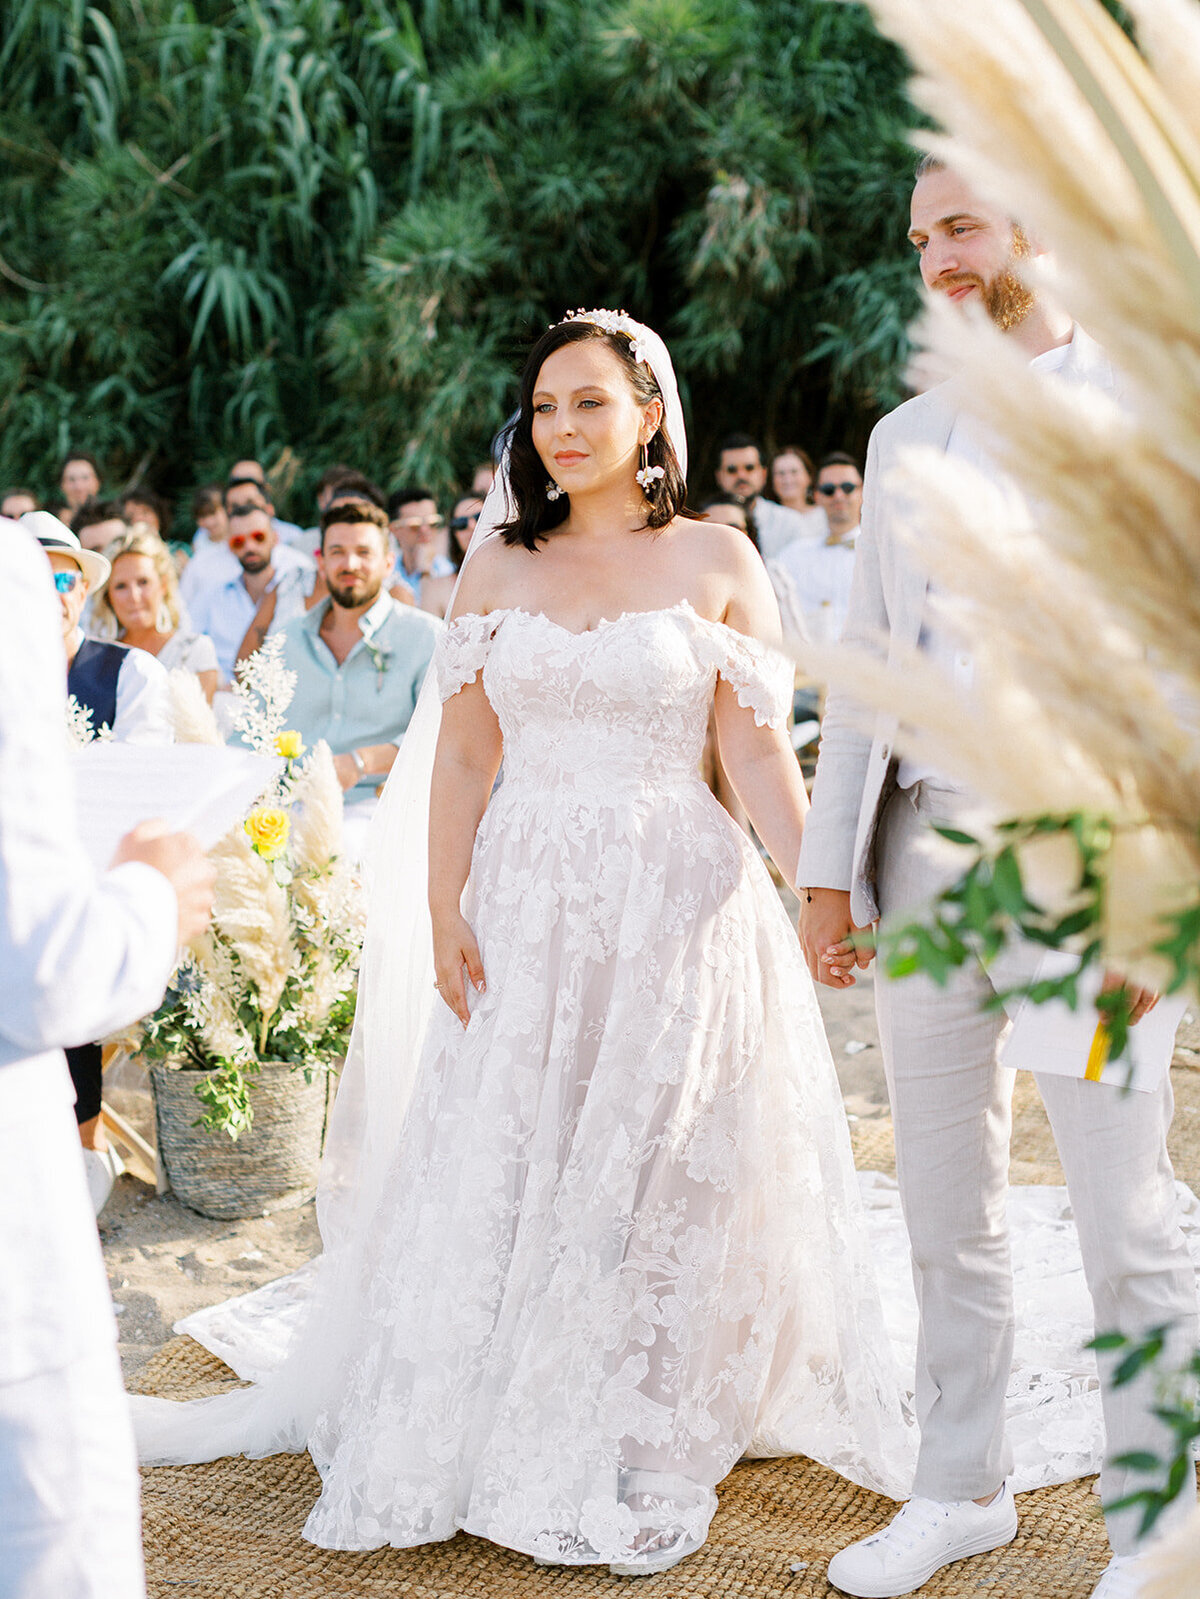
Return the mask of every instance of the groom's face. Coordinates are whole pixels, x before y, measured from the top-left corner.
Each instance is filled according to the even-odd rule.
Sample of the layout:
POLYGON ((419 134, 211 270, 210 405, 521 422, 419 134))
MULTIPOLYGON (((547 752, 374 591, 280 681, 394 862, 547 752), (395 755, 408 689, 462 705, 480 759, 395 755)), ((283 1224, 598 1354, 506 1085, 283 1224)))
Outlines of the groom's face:
POLYGON ((1020 229, 998 208, 980 200, 960 176, 945 167, 928 172, 916 182, 911 201, 909 239, 919 254, 922 279, 930 293, 943 294, 954 304, 980 303, 1002 331, 1008 331, 1023 321, 1035 304, 1035 297, 1020 277, 1020 258, 1030 255, 1030 247, 1020 229))

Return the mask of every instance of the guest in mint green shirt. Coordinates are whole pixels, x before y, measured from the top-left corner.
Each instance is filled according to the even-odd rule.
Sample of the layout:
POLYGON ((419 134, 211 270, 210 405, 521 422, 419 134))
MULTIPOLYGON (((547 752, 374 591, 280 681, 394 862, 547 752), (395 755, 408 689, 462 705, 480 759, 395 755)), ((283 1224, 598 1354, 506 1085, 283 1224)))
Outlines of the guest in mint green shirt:
POLYGON ((282 628, 284 663, 298 677, 287 721, 310 747, 322 738, 329 744, 346 798, 348 819, 362 822, 395 758, 399 742, 408 725, 442 625, 436 617, 393 600, 383 587, 391 562, 386 514, 366 500, 336 502, 321 516, 322 560, 329 597, 282 628))

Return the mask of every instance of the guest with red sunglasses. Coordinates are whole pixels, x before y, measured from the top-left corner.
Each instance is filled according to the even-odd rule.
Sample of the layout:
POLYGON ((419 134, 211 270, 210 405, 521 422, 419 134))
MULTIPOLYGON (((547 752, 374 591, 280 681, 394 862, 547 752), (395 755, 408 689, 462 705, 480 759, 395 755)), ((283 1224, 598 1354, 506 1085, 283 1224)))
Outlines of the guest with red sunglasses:
POLYGON ((206 587, 190 601, 191 620, 196 631, 208 634, 216 649, 221 686, 228 686, 238 663, 258 648, 265 638, 305 612, 312 600, 317 569, 310 556, 279 542, 268 509, 250 485, 230 485, 226 498, 229 533, 226 547, 238 564, 223 580, 206 587))

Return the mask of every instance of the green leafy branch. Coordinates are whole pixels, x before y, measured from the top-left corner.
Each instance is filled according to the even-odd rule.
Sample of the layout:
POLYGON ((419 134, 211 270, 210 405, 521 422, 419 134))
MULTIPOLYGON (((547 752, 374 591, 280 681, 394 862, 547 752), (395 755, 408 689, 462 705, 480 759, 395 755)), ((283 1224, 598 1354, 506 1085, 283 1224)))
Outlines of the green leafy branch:
MULTIPOLYGON (((1144 1538, 1189 1481, 1194 1481, 1194 1444, 1200 1436, 1200 1350, 1196 1350, 1183 1368, 1169 1373, 1160 1380, 1161 1401, 1151 1412, 1172 1435, 1173 1447, 1166 1459, 1148 1450, 1131 1451, 1115 1457, 1112 1463, 1138 1473, 1157 1476, 1158 1480, 1125 1495, 1105 1507, 1109 1510, 1137 1508, 1143 1512, 1139 1535, 1144 1538)), ((1099 1335, 1087 1346, 1101 1354, 1122 1355, 1112 1376, 1117 1387, 1127 1386, 1144 1373, 1150 1374, 1162 1359, 1170 1328, 1165 1326, 1154 1329, 1139 1341, 1116 1332, 1099 1335)))
MULTIPOLYGON (((922 973, 944 986, 952 972, 975 959, 987 968, 1013 939, 1023 939, 1049 949, 1075 951, 1079 965, 1064 973, 1039 977, 996 992, 988 999, 988 1009, 1001 1009, 1014 999, 1025 998, 1038 1005, 1059 999, 1076 1010, 1083 973, 1103 965, 1108 870, 1117 826, 1109 816, 1078 810, 1001 822, 989 841, 950 825, 935 828, 941 837, 973 854, 961 876, 940 895, 930 916, 881 935, 877 941, 889 976, 896 978, 922 973), (1065 871, 1058 909, 1037 902, 1027 883, 1026 861, 1035 847, 1058 841, 1067 844, 1072 869, 1065 871)), ((1167 958, 1172 970, 1168 993, 1187 985, 1200 990, 1200 903, 1163 915, 1163 936, 1149 951, 1167 958)), ((1133 999, 1126 985, 1102 990, 1095 1002, 1110 1037, 1109 1059, 1114 1061, 1126 1054, 1133 999)))

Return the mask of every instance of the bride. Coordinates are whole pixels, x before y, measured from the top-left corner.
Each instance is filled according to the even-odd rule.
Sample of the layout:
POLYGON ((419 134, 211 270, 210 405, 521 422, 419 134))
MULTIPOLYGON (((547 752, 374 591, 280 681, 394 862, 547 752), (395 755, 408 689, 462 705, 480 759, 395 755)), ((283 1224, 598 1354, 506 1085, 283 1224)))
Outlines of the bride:
POLYGON ((770 583, 745 534, 685 514, 686 441, 674 375, 662 341, 622 313, 584 312, 551 327, 528 357, 506 464, 480 525, 435 661, 427 691, 380 809, 357 1034, 339 1094, 318 1204, 324 1248, 315 1288, 281 1367, 257 1387, 183 1405, 136 1400, 143 1459, 170 1462, 308 1448, 324 1481, 303 1536, 327 1548, 406 1547, 470 1532, 555 1565, 609 1564, 620 1575, 662 1571, 704 1543, 721 1480, 743 1453, 807 1453, 871 1488, 900 1495, 911 1469, 912 1440, 871 1269, 841 1099, 807 970, 764 864, 697 775, 711 708, 725 765, 760 837, 791 880, 807 801, 785 728, 793 668, 771 647, 780 630, 770 583), (422 805, 429 806, 428 922, 415 912, 422 805))

